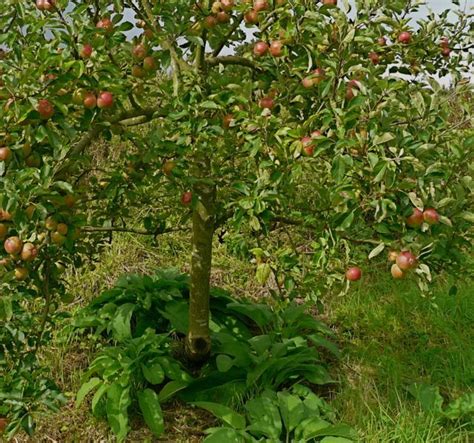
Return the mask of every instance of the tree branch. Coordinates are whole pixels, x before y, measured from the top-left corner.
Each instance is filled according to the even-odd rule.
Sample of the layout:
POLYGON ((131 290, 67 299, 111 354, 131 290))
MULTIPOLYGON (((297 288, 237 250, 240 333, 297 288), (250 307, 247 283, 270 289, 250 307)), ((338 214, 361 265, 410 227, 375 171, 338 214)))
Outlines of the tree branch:
POLYGON ((240 14, 236 19, 232 27, 231 27, 226 35, 216 48, 212 53, 213 57, 217 57, 221 51, 228 42, 232 36, 233 34, 240 26, 244 17, 244 14, 240 14))

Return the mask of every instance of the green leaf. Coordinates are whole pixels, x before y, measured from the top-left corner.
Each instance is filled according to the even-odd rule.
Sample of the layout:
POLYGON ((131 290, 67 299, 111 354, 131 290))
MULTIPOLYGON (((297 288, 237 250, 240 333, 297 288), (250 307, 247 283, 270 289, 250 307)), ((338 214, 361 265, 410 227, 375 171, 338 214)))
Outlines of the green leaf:
POLYGON ((348 439, 341 437, 335 437, 329 436, 331 437, 326 437, 321 440, 320 443, 353 443, 354 441, 355 440, 348 439))
POLYGON ((425 412, 434 413, 432 412, 441 413, 442 409, 443 399, 439 392, 439 388, 438 387, 422 384, 415 383, 407 388, 410 393, 419 401, 422 408, 425 412))
POLYGON ((310 439, 323 436, 342 437, 351 440, 357 439, 357 433, 349 425, 343 424, 338 424, 336 425, 332 425, 323 427, 320 429, 305 433, 305 438, 310 439))
POLYGON ((464 416, 468 416, 474 413, 474 393, 466 393, 459 398, 449 404, 445 410, 444 414, 448 419, 456 420, 464 416))
POLYGON ((162 403, 172 397, 178 392, 186 388, 189 384, 190 383, 182 380, 174 380, 172 381, 167 383, 158 394, 159 401, 162 403))
POLYGON ((122 386, 118 383, 113 383, 107 391, 107 402, 106 406, 107 420, 117 438, 117 440, 121 442, 125 440, 129 429, 128 424, 128 408, 131 402, 130 393, 130 385, 122 386))
POLYGON ((299 423, 303 420, 305 412, 305 408, 303 403, 299 397, 288 393, 289 392, 277 392, 278 400, 281 416, 285 425, 287 433, 293 431, 299 423))
POLYGON ((149 389, 142 390, 144 391, 139 391, 137 395, 140 408, 143 414, 145 422, 155 436, 160 436, 164 431, 164 421, 159 398, 157 394, 153 390, 149 389))
POLYGON ((118 342, 131 338, 131 326, 130 324, 132 316, 136 306, 130 303, 126 303, 118 308, 116 312, 114 317, 111 322, 110 327, 114 337, 118 342))
POLYGON ((210 435, 204 439, 203 443, 245 443, 248 441, 237 431, 233 429, 229 428, 221 427, 223 428, 212 428, 207 430, 206 433, 210 433, 210 435))
POLYGON ((216 358, 216 363, 217 369, 221 372, 226 372, 232 368, 234 361, 232 358, 227 355, 223 354, 219 354, 216 358))
POLYGON ((386 143, 394 139, 395 138, 393 134, 389 133, 385 133, 383 134, 375 137, 372 144, 377 145, 385 143, 386 143))
POLYGON ((256 275, 256 279, 259 284, 264 285, 267 281, 270 276, 271 272, 271 268, 270 264, 266 263, 260 263, 257 267, 256 275))
POLYGON ((385 246, 385 244, 383 243, 381 243, 373 249, 369 254, 368 258, 371 259, 377 256, 384 250, 385 246))
POLYGON ((245 417, 237 413, 230 408, 224 405, 218 403, 199 401, 201 402, 193 402, 194 405, 198 407, 206 410, 210 412, 217 417, 229 425, 236 429, 244 429, 246 425, 245 417))
POLYGON ((82 385, 77 394, 76 399, 76 409, 80 406, 87 395, 101 383, 104 381, 99 378, 95 377, 93 378, 92 378, 82 385))
POLYGON ((159 363, 153 361, 147 364, 142 364, 142 371, 145 378, 148 382, 154 385, 160 384, 164 381, 165 373, 162 367, 159 363))

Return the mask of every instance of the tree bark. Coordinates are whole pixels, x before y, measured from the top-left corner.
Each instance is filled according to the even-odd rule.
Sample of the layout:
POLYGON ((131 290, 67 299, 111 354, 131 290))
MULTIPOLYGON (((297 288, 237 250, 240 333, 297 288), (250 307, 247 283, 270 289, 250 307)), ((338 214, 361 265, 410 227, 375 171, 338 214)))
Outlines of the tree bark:
MULTIPOLYGON (((212 259, 212 245, 215 228, 215 215, 216 193, 215 185, 201 181, 193 185, 193 198, 195 202, 192 220, 193 227, 190 300, 189 307, 189 329, 186 344, 186 350, 188 358, 194 361, 205 361, 209 355, 211 348, 211 342, 209 328, 210 306, 210 279, 212 259)), ((208 163, 201 171, 201 176, 205 170, 209 170, 208 163)))

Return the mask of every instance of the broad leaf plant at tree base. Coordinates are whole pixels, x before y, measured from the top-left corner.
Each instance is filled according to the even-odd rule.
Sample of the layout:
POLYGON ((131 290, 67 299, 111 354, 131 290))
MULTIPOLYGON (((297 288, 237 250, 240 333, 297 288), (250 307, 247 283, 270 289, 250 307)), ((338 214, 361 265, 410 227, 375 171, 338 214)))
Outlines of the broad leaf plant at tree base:
MULTIPOLYGON (((434 275, 448 268, 463 274, 473 238, 472 180, 472 88, 467 77, 473 65, 472 36, 473 16, 455 1, 450 9, 457 19, 449 22, 448 12, 419 19, 415 29, 411 17, 420 10, 420 2, 371 0, 341 1, 283 1, 92 0, 2 1, 0 7, 0 320, 1 365, 0 390, 16 396, 22 382, 34 390, 30 397, 42 395, 39 361, 23 356, 51 340, 51 324, 69 292, 62 275, 65 268, 77 268, 95 258, 116 231, 146 235, 155 240, 171 231, 192 231, 190 309, 186 348, 189 359, 203 361, 209 354, 209 292, 214 234, 220 227, 235 235, 228 242, 245 237, 239 247, 249 262, 255 255, 258 282, 264 284, 272 273, 281 300, 305 297, 314 301, 330 287, 342 292, 370 275, 374 266, 397 278, 413 278, 425 293, 434 275), (445 90, 435 78, 449 76, 453 84, 445 90), (279 244, 282 236, 291 238, 286 245, 279 244)), ((20 416, 29 406, 18 401, 14 407, 0 405, 0 415, 20 416)), ((21 425, 31 433, 34 426, 28 421, 21 425)))

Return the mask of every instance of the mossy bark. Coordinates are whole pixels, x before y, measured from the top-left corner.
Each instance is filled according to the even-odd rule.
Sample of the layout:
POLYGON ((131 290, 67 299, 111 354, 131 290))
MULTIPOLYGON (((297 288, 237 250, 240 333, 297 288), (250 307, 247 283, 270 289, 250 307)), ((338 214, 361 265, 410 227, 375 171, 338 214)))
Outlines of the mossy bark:
POLYGON ((192 221, 193 227, 190 300, 189 309, 189 329, 186 344, 187 357, 194 361, 203 361, 209 356, 211 348, 211 342, 209 330, 210 304, 210 279, 212 260, 212 245, 215 228, 215 217, 216 189, 214 184, 206 183, 205 179, 194 185, 193 190, 194 207, 192 221))

